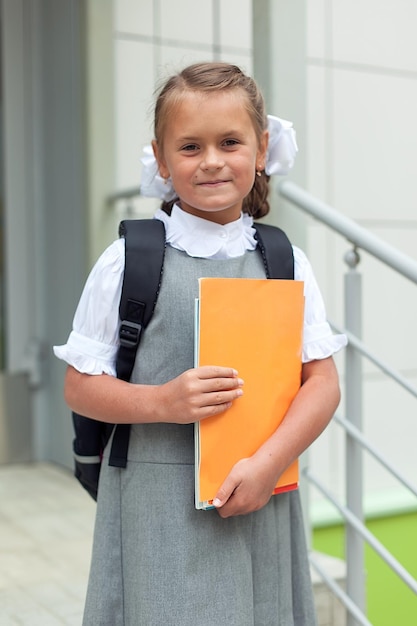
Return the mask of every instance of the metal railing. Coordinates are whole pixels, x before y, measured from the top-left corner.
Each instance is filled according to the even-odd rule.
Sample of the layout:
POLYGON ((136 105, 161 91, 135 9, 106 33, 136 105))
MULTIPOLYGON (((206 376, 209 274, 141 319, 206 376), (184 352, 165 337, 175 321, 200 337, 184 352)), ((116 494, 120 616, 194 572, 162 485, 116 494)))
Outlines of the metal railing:
POLYGON ((306 468, 304 474, 306 478, 338 512, 346 525, 346 591, 327 574, 315 557, 311 555, 311 564, 329 588, 347 608, 347 626, 370 625, 366 614, 364 547, 365 541, 374 550, 411 590, 417 594, 417 581, 377 539, 367 528, 364 522, 363 502, 364 498, 363 451, 367 452, 405 488, 417 499, 417 486, 406 477, 362 434, 362 394, 363 388, 362 361, 365 357, 383 373, 417 399, 417 389, 399 373, 370 351, 361 340, 362 328, 362 282, 358 267, 360 260, 358 249, 363 250, 417 285, 417 262, 400 252, 290 181, 284 181, 279 188, 279 193, 293 204, 329 228, 345 238, 352 244, 352 249, 347 252, 344 259, 348 267, 344 283, 345 329, 335 328, 339 332, 345 332, 349 341, 345 355, 345 419, 336 413, 334 420, 345 430, 346 451, 345 464, 346 482, 345 505, 328 490, 319 477, 306 468))

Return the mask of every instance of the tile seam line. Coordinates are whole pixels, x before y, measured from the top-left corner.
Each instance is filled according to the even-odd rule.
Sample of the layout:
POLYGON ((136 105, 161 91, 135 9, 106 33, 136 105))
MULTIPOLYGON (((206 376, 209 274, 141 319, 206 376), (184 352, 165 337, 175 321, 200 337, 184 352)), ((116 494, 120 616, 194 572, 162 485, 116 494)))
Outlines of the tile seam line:
POLYGON ((114 34, 115 40, 120 41, 130 41, 134 42, 165 46, 198 50, 204 50, 209 52, 213 51, 213 47, 220 49, 225 52, 243 55, 249 55, 253 52, 251 48, 244 48, 237 46, 232 46, 221 44, 195 42, 187 40, 173 39, 150 35, 144 35, 115 31, 114 34))
POLYGON ((417 71, 394 68, 349 62, 323 59, 323 58, 307 56, 306 61, 309 66, 322 67, 328 69, 337 69, 347 71, 354 71, 367 74, 376 74, 412 80, 417 80, 417 71))

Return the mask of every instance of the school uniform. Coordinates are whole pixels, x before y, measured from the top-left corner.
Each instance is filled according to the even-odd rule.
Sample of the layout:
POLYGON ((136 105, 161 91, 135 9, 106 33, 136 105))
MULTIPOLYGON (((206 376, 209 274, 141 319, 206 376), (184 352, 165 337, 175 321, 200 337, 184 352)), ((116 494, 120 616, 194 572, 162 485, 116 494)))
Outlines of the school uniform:
MULTIPOLYGON (((127 466, 124 470, 108 466, 106 451, 100 480, 92 561, 83 626, 278 626, 314 626, 316 622, 299 495, 297 491, 274 496, 264 508, 248 515, 222 519, 215 510, 198 512, 194 507, 194 452, 193 425, 157 423, 132 425, 127 466)), ((175 206, 170 217, 159 211, 156 217, 165 222, 168 242, 160 292, 153 317, 143 336, 131 379, 133 383, 163 384, 193 366, 193 312, 199 276, 265 278, 264 266, 256 245, 251 218, 245 215, 235 222, 223 226, 192 216, 175 206)), ((56 354, 81 371, 91 374, 107 373, 113 375, 117 346, 118 312, 124 257, 124 241, 120 240, 110 246, 97 263, 88 280, 75 316, 73 330, 66 345, 55 348, 56 354)), ((328 357, 345 344, 344 336, 333 335, 326 319, 323 303, 308 260, 299 249, 294 248, 295 279, 304 280, 306 298, 303 361, 328 357)))

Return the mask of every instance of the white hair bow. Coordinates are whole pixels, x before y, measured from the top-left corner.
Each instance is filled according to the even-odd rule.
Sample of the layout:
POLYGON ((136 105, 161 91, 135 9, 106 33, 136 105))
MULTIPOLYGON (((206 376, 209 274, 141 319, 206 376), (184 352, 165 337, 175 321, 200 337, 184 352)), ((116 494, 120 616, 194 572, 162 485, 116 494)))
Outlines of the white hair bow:
MULTIPOLYGON (((286 175, 294 165, 296 154, 298 150, 295 133, 292 122, 270 115, 268 115, 268 122, 269 140, 266 160, 265 173, 268 175, 286 175)), ((144 147, 144 155, 141 160, 143 164, 140 191, 142 196, 159 198, 167 202, 176 198, 177 195, 172 185, 171 179, 165 179, 160 176, 157 163, 153 153, 151 145, 144 147)))
POLYGON ((269 138, 265 170, 266 175, 287 175, 294 165, 296 155, 298 148, 296 141, 296 136, 292 122, 271 115, 267 115, 268 123, 269 138))

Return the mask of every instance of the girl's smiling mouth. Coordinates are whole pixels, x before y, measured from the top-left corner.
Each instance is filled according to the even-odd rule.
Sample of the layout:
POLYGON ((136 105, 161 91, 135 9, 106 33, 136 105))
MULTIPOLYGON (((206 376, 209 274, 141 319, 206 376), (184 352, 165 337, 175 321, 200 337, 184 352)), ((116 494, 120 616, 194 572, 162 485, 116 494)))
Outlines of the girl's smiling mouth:
POLYGON ((213 187, 222 185, 230 182, 230 180, 225 180, 215 179, 217 180, 213 180, 198 182, 197 185, 200 186, 206 186, 213 187))

